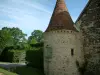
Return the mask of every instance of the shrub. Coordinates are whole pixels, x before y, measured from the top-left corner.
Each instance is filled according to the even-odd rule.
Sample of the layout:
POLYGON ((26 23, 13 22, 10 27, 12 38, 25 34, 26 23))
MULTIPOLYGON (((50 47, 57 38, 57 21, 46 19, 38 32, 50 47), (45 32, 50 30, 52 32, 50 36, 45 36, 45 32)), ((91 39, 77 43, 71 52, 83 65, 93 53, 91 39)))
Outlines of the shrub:
POLYGON ((42 48, 38 50, 28 50, 26 53, 26 61, 27 65, 35 68, 43 69, 43 49, 42 48))
POLYGON ((12 46, 8 46, 10 47, 5 47, 2 52, 0 56, 0 61, 7 62, 8 60, 7 56, 8 52, 8 50, 13 50, 14 47, 12 46))
POLYGON ((11 62, 25 62, 26 51, 24 50, 9 50, 7 55, 8 57, 8 61, 11 62))
POLYGON ((25 66, 20 66, 22 67, 16 67, 16 70, 15 68, 13 72, 17 73, 19 75, 44 75, 44 72, 39 69, 34 68, 25 66))
POLYGON ((3 52, 1 57, 2 59, 0 60, 7 62, 25 62, 26 51, 24 50, 9 50, 4 52, 3 52))

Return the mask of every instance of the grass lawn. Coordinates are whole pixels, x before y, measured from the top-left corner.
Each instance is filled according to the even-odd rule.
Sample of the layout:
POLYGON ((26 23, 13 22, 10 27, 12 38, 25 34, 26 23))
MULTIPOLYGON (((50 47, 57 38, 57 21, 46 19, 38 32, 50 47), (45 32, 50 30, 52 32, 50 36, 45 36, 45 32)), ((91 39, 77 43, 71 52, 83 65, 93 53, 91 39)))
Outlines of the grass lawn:
MULTIPOLYGON (((0 75, 44 75, 43 71, 39 70, 40 69, 32 68, 32 67, 28 67, 28 66, 21 66, 21 67, 16 67, 15 69, 13 66, 12 68, 9 68, 10 71, 7 71, 9 69, 3 68, 4 67, 0 68, 0 75), (11 72, 10 72, 11 71, 11 72), (16 74, 15 74, 16 73, 16 74)), ((5 63, 6 64, 6 63, 5 63)))
POLYGON ((10 72, 6 70, 0 68, 0 75, 17 75, 17 74, 10 72))
POLYGON ((25 75, 44 75, 43 72, 42 70, 41 72, 41 70, 30 67, 25 66, 23 67, 17 67, 14 72, 18 73, 16 74, 25 75))

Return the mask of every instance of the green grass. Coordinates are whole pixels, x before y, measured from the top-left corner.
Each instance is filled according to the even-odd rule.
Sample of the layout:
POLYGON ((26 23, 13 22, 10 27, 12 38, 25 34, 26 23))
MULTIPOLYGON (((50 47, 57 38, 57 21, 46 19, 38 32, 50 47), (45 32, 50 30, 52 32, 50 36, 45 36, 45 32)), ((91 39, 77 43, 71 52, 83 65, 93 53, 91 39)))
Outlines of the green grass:
POLYGON ((14 72, 18 73, 16 74, 25 75, 44 75, 43 72, 42 70, 41 72, 41 70, 30 67, 25 66, 23 67, 17 67, 14 72))
POLYGON ((7 71, 6 68, 0 68, 0 73, 2 73, 4 75, 19 75, 17 74, 22 75, 44 75, 43 71, 35 68, 24 66, 22 67, 10 68, 8 69, 12 72, 7 71))
POLYGON ((10 72, 6 70, 0 68, 0 73, 2 73, 4 75, 17 75, 17 74, 10 72))

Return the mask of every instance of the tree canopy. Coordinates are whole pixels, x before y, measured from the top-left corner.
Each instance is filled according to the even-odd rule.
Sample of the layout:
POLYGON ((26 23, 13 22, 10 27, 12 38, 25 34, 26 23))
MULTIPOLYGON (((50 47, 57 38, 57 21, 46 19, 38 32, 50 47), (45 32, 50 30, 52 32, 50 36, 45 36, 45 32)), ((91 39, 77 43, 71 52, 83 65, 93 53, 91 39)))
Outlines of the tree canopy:
POLYGON ((28 39, 30 44, 31 43, 32 44, 33 42, 33 44, 38 42, 42 42, 43 38, 43 32, 40 30, 34 30, 31 34, 31 35, 28 39))
POLYGON ((32 35, 27 38, 29 39, 26 39, 27 34, 26 36, 25 32, 24 34, 22 30, 16 27, 17 28, 13 27, 14 28, 3 27, 0 31, 0 51, 1 53, 3 49, 9 49, 9 47, 15 49, 30 49, 30 46, 32 50, 33 46, 33 45, 37 43, 37 44, 41 42, 42 42, 43 38, 43 32, 40 30, 35 30, 30 34, 32 35))
POLYGON ((18 29, 20 28, 14 28, 16 27, 10 28, 5 27, 1 29, 0 32, 0 51, 2 51, 5 47, 12 46, 17 46, 21 44, 19 43, 25 43, 26 41, 25 36, 27 35, 23 33, 22 30, 18 29))

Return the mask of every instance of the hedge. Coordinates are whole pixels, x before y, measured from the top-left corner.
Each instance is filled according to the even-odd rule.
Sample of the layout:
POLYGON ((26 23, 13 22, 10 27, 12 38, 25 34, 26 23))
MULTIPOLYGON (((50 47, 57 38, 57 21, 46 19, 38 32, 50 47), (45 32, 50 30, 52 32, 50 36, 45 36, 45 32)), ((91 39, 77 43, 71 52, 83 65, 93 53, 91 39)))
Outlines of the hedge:
POLYGON ((26 52, 25 50, 9 50, 5 51, 1 54, 0 59, 1 61, 6 62, 17 62, 15 63, 21 62, 25 62, 26 52))
POLYGON ((32 67, 37 68, 43 69, 43 49, 42 48, 38 50, 28 50, 26 53, 26 63, 27 65, 32 67))
POLYGON ((11 62, 25 62, 26 51, 24 50, 9 50, 7 54, 8 58, 8 61, 11 62))

